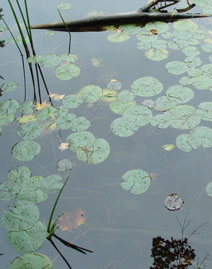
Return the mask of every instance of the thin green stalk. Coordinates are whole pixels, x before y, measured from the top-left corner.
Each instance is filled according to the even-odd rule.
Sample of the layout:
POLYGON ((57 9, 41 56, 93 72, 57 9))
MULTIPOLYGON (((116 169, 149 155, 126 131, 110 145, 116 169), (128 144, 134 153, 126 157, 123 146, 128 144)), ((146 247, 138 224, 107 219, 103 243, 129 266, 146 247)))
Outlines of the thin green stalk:
POLYGON ((67 183, 69 179, 71 174, 70 173, 63 185, 59 192, 55 202, 52 209, 49 219, 47 230, 48 233, 52 233, 53 232, 51 228, 51 224, 54 213, 60 197, 64 188, 67 183))
POLYGON ((69 41, 68 54, 70 54, 71 48, 71 34, 69 29, 64 19, 63 18, 61 13, 59 9, 58 8, 58 12, 61 19, 69 35, 69 41))
POLYGON ((21 56, 22 62, 23 73, 24 79, 24 103, 26 100, 26 79, 25 66, 24 61, 23 54, 14 36, 5 20, 2 18, 3 21, 7 28, 15 43, 17 48, 19 51, 21 56))
POLYGON ((41 92, 40 87, 40 82, 38 70, 38 63, 35 63, 36 74, 37 78, 37 85, 38 89, 39 99, 40 104, 42 104, 41 92))

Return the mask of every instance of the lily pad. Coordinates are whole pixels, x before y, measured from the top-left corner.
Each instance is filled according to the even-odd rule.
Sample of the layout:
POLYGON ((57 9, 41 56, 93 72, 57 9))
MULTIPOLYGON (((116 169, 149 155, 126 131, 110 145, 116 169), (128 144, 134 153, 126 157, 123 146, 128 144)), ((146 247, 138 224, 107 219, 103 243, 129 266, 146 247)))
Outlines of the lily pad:
POLYGON ((53 67, 58 65, 62 60, 61 58, 54 54, 46 54, 48 55, 40 56, 36 56, 36 62, 40 64, 41 66, 46 67, 53 67))
POLYGON ((67 95, 67 96, 63 98, 63 105, 67 108, 71 108, 69 109, 76 108, 77 108, 84 102, 85 98, 83 95, 67 95))
POLYGON ((168 50, 164 49, 158 49, 152 48, 148 50, 148 52, 147 50, 145 54, 148 59, 155 61, 160 61, 168 58, 168 54, 169 54, 168 50))
POLYGON ((96 139, 94 135, 90 132, 86 131, 83 131, 79 132, 75 132, 71 134, 66 138, 66 142, 69 143, 70 147, 69 145, 70 150, 74 151, 75 153, 78 149, 79 148, 85 148, 89 150, 92 149, 92 145, 95 143, 96 139))
POLYGON ((141 169, 134 169, 126 172, 122 177, 123 181, 121 184, 121 186, 124 190, 129 191, 133 194, 141 194, 147 191, 149 188, 151 184, 151 179, 149 174, 145 171, 141 169))
POLYGON ((141 28, 142 27, 137 26, 134 24, 129 24, 127 25, 120 25, 119 28, 121 30, 122 34, 127 34, 129 35, 138 34, 142 31, 141 28))
POLYGON ((131 122, 132 125, 132 122, 135 126, 139 126, 139 127, 147 125, 149 123, 150 123, 152 117, 152 113, 150 109, 149 108, 142 105, 136 105, 132 107, 129 107, 123 114, 123 118, 131 122))
POLYGON ((72 80, 70 79, 75 78, 79 76, 80 74, 80 68, 73 64, 69 63, 65 63, 56 68, 56 75, 59 79, 64 80, 72 80))
POLYGON ((121 89, 121 85, 122 86, 120 82, 114 79, 110 81, 107 85, 107 87, 108 89, 117 91, 121 89))
POLYGON ((148 77, 142 77, 138 79, 133 82, 131 88, 132 88, 132 92, 137 95, 143 97, 150 97, 159 94, 163 89, 163 84, 157 79, 156 78, 147 76, 148 77))
POLYGON ((187 66, 184 62, 178 61, 172 61, 166 64, 166 69, 167 69, 169 73, 177 75, 185 73, 187 70, 187 66))
POLYGON ((212 182, 209 182, 206 186, 206 192, 208 196, 212 198, 212 182))
POLYGON ((136 130, 138 130, 139 127, 135 128, 133 124, 126 119, 121 117, 116 119, 112 122, 110 127, 113 133, 118 136, 122 137, 126 137, 130 136, 134 134, 136 130))
POLYGON ((59 160, 57 163, 57 170, 60 172, 64 172, 72 170, 73 166, 74 166, 74 162, 70 159, 61 159, 63 160, 59 160))
POLYGON ((17 133, 18 135, 23 137, 23 139, 27 140, 31 140, 36 138, 41 135, 43 131, 43 127, 40 123, 36 122, 28 122, 23 124, 17 129, 17 133))
POLYGON ((41 221, 38 221, 30 228, 26 230, 14 231, 9 231, 8 234, 9 244, 18 252, 22 254, 33 252, 37 250, 42 247, 42 246, 46 240, 47 234, 47 228, 45 224, 41 221))
POLYGON ((12 114, 16 112, 17 111, 18 111, 20 105, 19 105, 18 101, 14 100, 6 100, 0 103, 0 113, 3 114, 12 114))
POLYGON ((170 26, 166 23, 161 21, 156 21, 154 22, 150 22, 145 25, 145 29, 148 31, 151 31, 153 29, 157 31, 157 33, 163 33, 168 31, 169 27, 170 26))
POLYGON ((77 117, 73 119, 70 124, 70 127, 73 132, 82 131, 83 131, 89 128, 90 124, 90 121, 88 120, 84 117, 77 117))
POLYGON ((118 99, 117 94, 118 93, 114 90, 107 89, 103 89, 102 92, 102 97, 101 95, 100 100, 102 100, 102 101, 110 103, 116 101, 118 99))
POLYGON ((128 109, 129 107, 137 105, 136 104, 136 102, 135 101, 125 102, 117 100, 117 101, 111 103, 110 106, 111 111, 112 111, 117 114, 121 115, 125 112, 124 111, 128 109))
POLYGON ((211 78, 206 75, 199 75, 201 76, 193 77, 191 80, 192 85, 196 88, 200 90, 206 90, 210 88, 212 88, 212 78, 211 78))
POLYGON ((15 82, 11 82, 13 81, 9 82, 8 82, 4 84, 1 88, 2 91, 9 92, 14 91, 18 86, 19 85, 15 82))
POLYGON ((37 253, 32 253, 28 254, 25 254, 16 258, 10 265, 9 269, 29 269, 29 263, 30 265, 30 269, 53 269, 53 266, 51 260, 45 255, 37 253))
POLYGON ((128 90, 123 90, 119 92, 118 97, 119 100, 125 102, 130 102, 134 100, 135 96, 135 94, 128 90))
POLYGON ((99 86, 93 85, 88 85, 84 87, 80 90, 79 95, 81 95, 84 99, 85 101, 86 99, 86 102, 90 103, 98 101, 99 99, 102 95, 102 90, 99 86))
POLYGON ((121 33, 114 33, 116 34, 112 34, 108 36, 108 40, 112 42, 117 43, 127 41, 130 37, 129 35, 121 33))
POLYGON ((19 110, 20 111, 24 114, 32 114, 33 112, 33 103, 32 101, 28 101, 20 105, 19 110))
POLYGON ((15 145, 12 150, 13 157, 18 160, 21 161, 29 161, 31 160, 40 153, 41 149, 41 147, 37 142, 29 140, 25 140, 25 141, 20 142, 15 145))
POLYGON ((3 226, 9 230, 18 231, 23 231, 32 228, 39 219, 39 210, 37 206, 33 203, 28 201, 17 201, 14 205, 14 207, 11 207, 9 211, 5 211, 3 214, 2 221, 3 226))
POLYGON ((201 118, 202 119, 206 121, 212 121, 212 102, 203 102, 198 105, 199 110, 198 108, 197 113, 201 118))

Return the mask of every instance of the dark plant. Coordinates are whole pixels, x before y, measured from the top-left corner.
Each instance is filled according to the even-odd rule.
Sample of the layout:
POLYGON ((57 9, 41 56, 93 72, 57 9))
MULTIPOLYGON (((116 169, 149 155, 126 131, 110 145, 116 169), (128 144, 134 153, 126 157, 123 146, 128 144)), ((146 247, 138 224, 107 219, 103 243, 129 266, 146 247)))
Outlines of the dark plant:
MULTIPOLYGON (((1 40, 0 41, 0 47, 4 47, 5 45, 5 41, 1 40)), ((0 20, 2 19, 3 15, 1 13, 2 12, 2 8, 0 8, 0 20)))

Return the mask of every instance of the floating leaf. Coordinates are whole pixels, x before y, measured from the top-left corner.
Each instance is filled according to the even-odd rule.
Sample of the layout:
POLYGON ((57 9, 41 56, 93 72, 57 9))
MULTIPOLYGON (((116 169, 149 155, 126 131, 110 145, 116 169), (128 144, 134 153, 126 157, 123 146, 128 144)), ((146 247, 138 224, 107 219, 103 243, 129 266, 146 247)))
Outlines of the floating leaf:
POLYGON ((147 50, 145 54, 148 59, 155 61, 160 61, 168 58, 168 54, 169 54, 168 50, 164 49, 156 49, 152 48, 148 50, 148 52, 147 50))
POLYGON ((40 56, 36 56, 36 62, 40 64, 41 66, 46 67, 52 67, 56 66, 60 63, 62 59, 56 55, 54 54, 46 54, 48 55, 40 56))
POLYGON ((187 67, 185 63, 180 61, 172 61, 168 63, 167 62, 166 67, 169 73, 177 75, 185 73, 187 71, 187 67))
POLYGON ((83 131, 89 128, 90 124, 90 121, 88 120, 84 117, 77 117, 73 119, 70 124, 70 127, 73 132, 82 131, 83 131))
POLYGON ((62 3, 58 5, 57 4, 57 8, 64 11, 65 10, 67 10, 71 8, 71 4, 67 3, 62 3))
POLYGON ((52 107, 46 107, 42 108, 42 109, 38 111, 37 116, 37 120, 44 121, 48 120, 49 119, 53 119, 54 121, 54 113, 56 110, 56 108, 52 107))
POLYGON ((0 103, 0 114, 12 114, 16 112, 17 111, 18 111, 20 105, 19 105, 18 101, 14 100, 6 100, 0 103))
POLYGON ((26 230, 18 231, 9 231, 8 234, 9 244, 17 251, 22 254, 27 253, 29 253, 37 250, 42 247, 46 239, 47 233, 46 231, 47 229, 46 225, 41 221, 38 221, 35 225, 30 228, 26 230))
POLYGON ((73 63, 77 60, 77 56, 72 54, 63 54, 61 57, 62 60, 68 63, 73 63))
POLYGON ((121 186, 124 190, 129 191, 133 194, 141 194, 148 190, 150 186, 151 182, 151 179, 149 174, 145 171, 141 169, 134 169, 126 172, 122 177, 123 181, 121 184, 121 186))
POLYGON ((128 119, 122 118, 117 118, 112 122, 110 127, 113 133, 118 136, 122 137, 126 137, 130 136, 134 134, 136 130, 138 130, 139 127, 135 128, 134 124, 130 123, 128 119))
POLYGON ((23 231, 32 228, 39 219, 39 210, 37 206, 33 203, 28 201, 17 201, 14 206, 15 207, 11 207, 9 211, 5 211, 3 214, 2 221, 3 226, 9 230, 18 231, 23 231))
POLYGON ((129 35, 138 34, 142 31, 141 28, 142 27, 137 26, 134 24, 129 24, 127 25, 120 25, 119 28, 121 30, 122 34, 127 34, 129 35))
POLYGON ((80 90, 79 95, 83 97, 86 102, 90 103, 98 101, 99 99, 102 95, 102 90, 99 86, 93 85, 88 85, 84 87, 80 90))
POLYGON ((196 88, 200 90, 206 90, 212 87, 212 78, 211 78, 206 75, 199 75, 201 76, 193 77, 191 80, 192 85, 196 88))
POLYGON ((138 126, 139 127, 147 125, 149 123, 150 123, 152 117, 152 113, 150 109, 144 106, 140 105, 136 105, 132 107, 130 107, 126 110, 125 110, 123 114, 123 118, 124 118, 132 123, 130 124, 134 124, 134 126, 138 126))
POLYGON ((51 105, 51 104, 46 102, 45 100, 44 103, 43 101, 40 105, 40 103, 36 103, 35 106, 36 110, 38 110, 38 111, 43 109, 44 108, 52 106, 51 105))
POLYGON ((206 186, 206 192, 209 197, 212 197, 212 182, 209 182, 206 186))
POLYGON ((93 144, 95 143, 96 139, 94 135, 90 132, 86 131, 82 131, 80 132, 76 132, 71 134, 66 138, 66 142, 69 143, 69 147, 72 151, 76 152, 78 148, 82 148, 91 149, 93 144))
POLYGON ((7 125, 11 122, 14 121, 15 118, 13 114, 0 114, 0 129, 2 125, 7 125))
POLYGON ((41 135, 41 134, 43 131, 43 127, 40 123, 36 122, 28 122, 23 124, 17 129, 17 133, 18 135, 23 137, 23 139, 27 140, 31 140, 36 138, 41 135))
POLYGON ((29 122, 36 121, 36 117, 35 114, 30 114, 32 115, 24 115, 21 117, 17 119, 17 120, 19 124, 23 124, 29 122))
POLYGON ((67 231, 71 232, 73 228, 76 229, 81 225, 85 223, 86 218, 84 216, 84 212, 80 209, 78 209, 74 212, 67 212, 65 213, 58 219, 57 226, 58 227, 63 231, 67 231))
POLYGON ((59 79, 64 80, 69 80, 73 78, 78 77, 80 74, 80 68, 73 64, 69 63, 65 63, 56 68, 56 75, 59 79))
POLYGON ((78 108, 80 105, 81 104, 84 102, 85 98, 83 95, 67 95, 67 96, 63 98, 63 105, 67 108, 78 108))
POLYGON ((198 29, 198 25, 192 21, 188 20, 181 20, 174 22, 173 25, 175 29, 180 30, 195 31, 198 29))
POLYGON ((69 148, 69 143, 61 143, 58 148, 59 149, 62 151, 63 151, 69 148))
POLYGON ((167 145, 163 145, 162 148, 166 151, 172 151, 175 147, 175 145, 171 144, 165 144, 167 145))
POLYGON ((197 113, 201 118, 202 119, 206 121, 212 121, 212 102, 203 102, 198 105, 199 110, 198 108, 197 113))
POLYGON ((29 161, 31 160, 40 153, 41 147, 37 142, 29 140, 25 140, 25 141, 20 142, 15 145, 12 150, 13 157, 18 160, 21 161, 29 161))
POLYGON ((208 53, 212 53, 212 44, 206 44, 202 45, 203 52, 204 51, 208 53))
POLYGON ((74 162, 70 159, 62 159, 63 160, 59 160, 57 163, 57 170, 60 172, 64 172, 68 171, 72 169, 74 165, 74 162))
POLYGON ((1 88, 2 91, 9 92, 14 91, 18 86, 19 85, 15 82, 8 82, 4 84, 3 85, 1 88))
POLYGON ((135 96, 136 95, 132 92, 128 90, 123 90, 121 91, 120 91, 118 95, 118 99, 123 102, 130 102, 134 100, 135 96))
POLYGON ((188 152, 192 150, 192 149, 196 149, 200 147, 207 148, 208 148, 212 147, 212 129, 208 127, 204 126, 199 126, 195 128, 194 128, 190 134, 183 134, 179 135, 176 139, 176 144, 178 148, 186 152, 188 152))
POLYGON ((22 256, 17 257, 10 265, 9 269, 29 269, 29 265, 30 265, 30 269, 53 269, 53 266, 51 260, 46 256, 42 254, 36 253, 32 253, 28 254, 25 254, 22 256))
POLYGON ((100 58, 92 58, 91 60, 91 64, 95 67, 99 67, 103 66, 102 62, 104 61, 100 58))
POLYGON ((108 38, 109 41, 116 43, 127 41, 130 37, 129 35, 125 34, 124 34, 117 32, 117 33, 109 35, 108 38))
POLYGON ((88 148, 84 147, 78 147, 77 154, 77 156, 81 161, 90 163, 91 164, 97 164, 103 162, 108 156, 110 152, 110 147, 107 141, 101 138, 98 139, 97 138, 92 146, 93 147, 88 148))
POLYGON ((131 87, 133 93, 141 97, 150 97, 159 94, 163 89, 163 84, 156 79, 157 78, 146 76, 148 77, 142 77, 138 79, 133 82, 131 87))
POLYGON ((124 111, 128 109, 129 107, 137 105, 136 104, 136 102, 134 101, 129 102, 125 102, 117 100, 117 101, 111 103, 110 106, 111 111, 112 111, 117 114, 121 115, 125 112, 124 111))
POLYGON ((19 110, 24 114, 32 114, 33 112, 33 103, 32 101, 28 101, 20 105, 19 110))
POLYGON ((173 193, 169 195, 168 195, 165 200, 165 206, 168 210, 172 211, 179 210, 182 206, 184 202, 183 198, 181 198, 178 194, 174 193, 173 193))

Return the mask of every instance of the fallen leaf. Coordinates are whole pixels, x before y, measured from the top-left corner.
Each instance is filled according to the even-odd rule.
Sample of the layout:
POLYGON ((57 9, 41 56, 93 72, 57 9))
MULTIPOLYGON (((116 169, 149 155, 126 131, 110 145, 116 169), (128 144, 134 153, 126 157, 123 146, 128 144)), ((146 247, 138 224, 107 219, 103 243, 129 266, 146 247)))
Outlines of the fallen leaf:
POLYGON ((50 94, 50 97, 55 100, 58 101, 58 100, 62 100, 63 99, 65 95, 54 94, 50 94))
POLYGON ((63 151, 69 148, 69 143, 61 143, 58 148, 59 149, 62 151, 63 151))
POLYGON ((63 231, 67 231, 71 232, 73 228, 76 229, 81 225, 85 223, 86 218, 84 216, 84 212, 80 209, 78 209, 74 212, 67 212, 62 215, 58 220, 57 226, 63 231))
POLYGON ((167 145, 163 145, 162 148, 166 151, 172 151, 175 147, 175 145, 171 144, 165 144, 167 145))
POLYGON ((44 102, 40 104, 41 103, 36 102, 38 103, 35 103, 35 107, 37 111, 38 109, 38 111, 46 107, 48 107, 52 104, 50 104, 45 101, 44 102))
POLYGON ((151 29, 150 31, 153 35, 157 35, 157 30, 155 29, 151 29))

